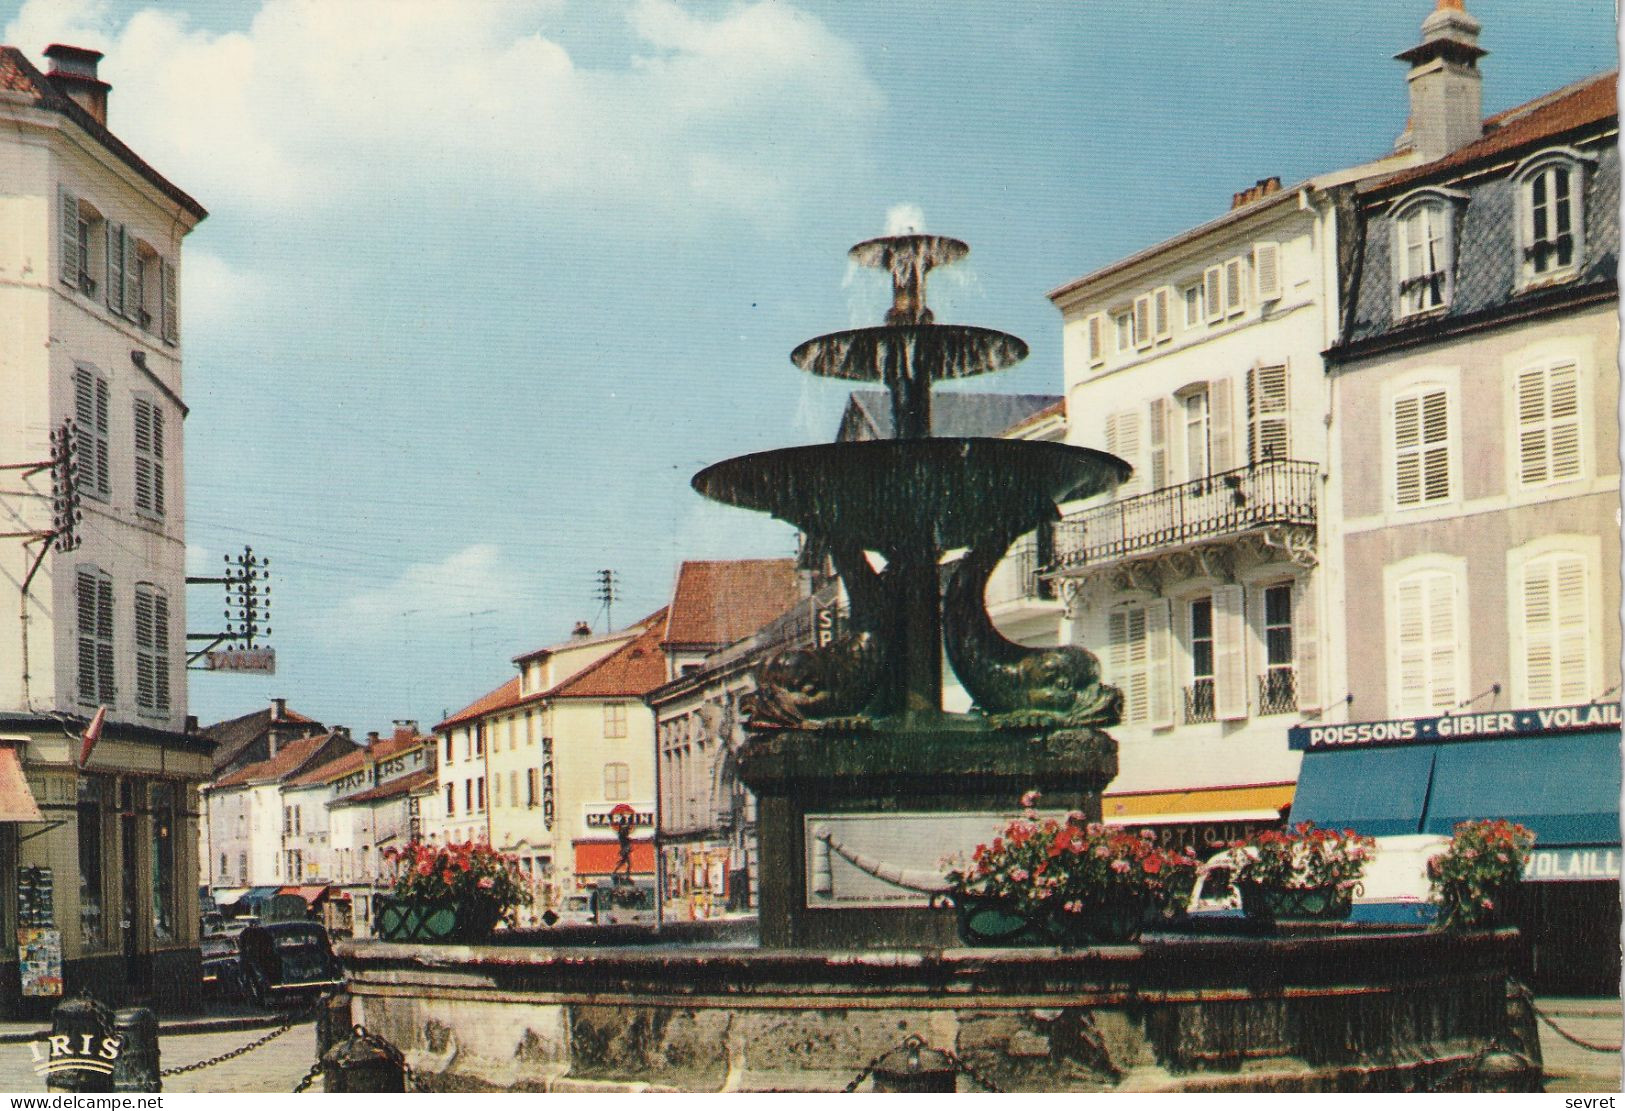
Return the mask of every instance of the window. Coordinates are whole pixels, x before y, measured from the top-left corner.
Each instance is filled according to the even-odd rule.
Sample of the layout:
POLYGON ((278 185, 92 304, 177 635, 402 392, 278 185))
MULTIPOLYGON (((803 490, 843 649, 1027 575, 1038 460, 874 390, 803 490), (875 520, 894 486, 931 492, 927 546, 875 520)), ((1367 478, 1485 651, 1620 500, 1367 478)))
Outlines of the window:
POLYGON ((80 494, 104 500, 110 498, 109 439, 109 386, 107 380, 86 367, 78 367, 74 374, 75 432, 80 494))
POLYGON ((1142 349, 1150 346, 1153 339, 1152 299, 1149 293, 1135 298, 1133 310, 1133 331, 1135 348, 1142 349))
POLYGON ((499 773, 493 777, 492 784, 492 799, 493 807, 502 807, 502 790, 503 780, 501 774, 499 773))
POLYGON ((94 295, 96 288, 94 250, 100 237, 101 218, 90 205, 66 189, 60 189, 59 193, 60 247, 61 254, 59 276, 63 283, 86 295, 94 295))
POLYGON ((283 806, 283 832, 285 836, 291 834, 293 829, 292 816, 292 806, 283 806))
POLYGON ((228 857, 226 853, 221 853, 219 860, 219 870, 218 875, 221 880, 226 878, 228 863, 228 857))
POLYGON ((481 721, 474 724, 471 730, 470 738, 471 750, 471 757, 483 755, 485 742, 485 723, 481 721))
POLYGON ((454 759, 453 748, 453 735, 449 730, 445 737, 445 759, 447 763, 451 763, 454 759))
POLYGON ((1280 250, 1278 242, 1256 242, 1253 252, 1253 264, 1256 292, 1260 303, 1279 299, 1282 295, 1282 284, 1280 270, 1280 250))
POLYGON ((1396 578, 1390 595, 1391 683, 1390 699, 1395 717, 1426 716, 1456 710, 1465 690, 1465 626, 1460 610, 1457 570, 1435 566, 1416 570, 1396 578))
POLYGON ((1104 318, 1098 313, 1087 318, 1085 325, 1087 355, 1090 366, 1100 366, 1105 360, 1104 331, 1104 318))
POLYGON ((160 336, 166 345, 173 346, 178 343, 179 326, 178 309, 178 284, 176 272, 173 264, 166 260, 159 260, 159 289, 158 293, 161 316, 160 336))
POLYGON ((106 278, 104 288, 107 307, 116 315, 134 318, 138 317, 140 296, 136 242, 124 225, 104 221, 105 242, 106 278))
POLYGON ((239 852, 238 859, 238 875, 240 884, 247 884, 249 876, 246 852, 239 852))
POLYGON ((1525 487, 1546 485, 1581 476, 1581 426, 1578 371, 1572 362, 1526 369, 1518 374, 1516 385, 1518 465, 1518 483, 1525 487))
POLYGON ((1167 638, 1169 609, 1167 601, 1130 604, 1115 609, 1108 616, 1109 655, 1113 684, 1120 688, 1124 697, 1123 720, 1125 724, 1148 723, 1155 726, 1172 725, 1172 703, 1169 690, 1167 638))
POLYGON ((1293 626, 1292 583, 1282 583, 1267 587, 1263 592, 1263 627, 1266 670, 1260 679, 1259 714, 1290 713, 1297 710, 1293 626))
POLYGON ((609 738, 624 738, 627 734, 626 707, 625 703, 605 703, 604 708, 604 737, 609 738))
POLYGON ((1523 166, 1516 176, 1519 183, 1521 214, 1520 224, 1521 276, 1526 283, 1571 277, 1577 268, 1583 245, 1583 191, 1585 164, 1592 159, 1575 151, 1563 150, 1538 155, 1523 166))
POLYGON ((1204 320, 1203 293, 1203 287, 1199 282, 1185 287, 1182 291, 1182 296, 1184 307, 1183 319, 1185 328, 1193 328, 1199 326, 1204 320))
POLYGON ((164 454, 164 423, 162 411, 150 400, 138 397, 134 404, 135 481, 135 506, 138 511, 157 517, 165 516, 164 454))
POLYGON ((1134 316, 1129 310, 1112 315, 1115 334, 1115 350, 1119 353, 1131 351, 1135 345, 1134 316))
POLYGON ((535 712, 532 710, 527 710, 525 716, 526 745, 534 745, 536 740, 536 723, 535 712))
POLYGON ((104 915, 104 877, 102 869, 104 854, 104 808, 106 781, 98 778, 79 778, 77 808, 77 834, 80 912, 80 929, 82 948, 87 951, 101 949, 106 942, 104 915))
POLYGON ((1518 704, 1531 706, 1576 704, 1589 701, 1593 689, 1589 593, 1586 558, 1574 551, 1557 551, 1524 561, 1513 585, 1521 610, 1521 649, 1516 660, 1523 697, 1518 704))
POLYGON ((476 798, 478 811, 483 812, 486 808, 486 782, 485 777, 481 776, 476 779, 476 798))
POLYGON ((175 789, 172 783, 152 783, 149 788, 150 825, 152 842, 151 851, 151 898, 155 939, 166 940, 174 938, 177 919, 175 875, 175 789))
POLYGON ((1183 395, 1180 400, 1187 480, 1197 479, 1212 473, 1209 438, 1209 395, 1206 387, 1195 389, 1183 395))
POLYGON ((1409 507, 1447 500, 1451 495, 1448 404, 1447 392, 1441 388, 1430 388, 1396 398, 1393 403, 1393 425, 1395 460, 1395 500, 1398 507, 1409 507))
POLYGON ((445 787, 445 812, 447 817, 454 816, 456 812, 455 803, 455 785, 448 783, 445 787))
POLYGON ((623 800, 628 798, 630 793, 630 784, 629 765, 621 762, 612 762, 604 764, 604 796, 606 800, 623 800))
POLYGON ((149 584, 137 584, 135 596, 136 662, 136 682, 137 704, 140 709, 157 714, 167 714, 170 709, 169 603, 166 594, 149 584))
POLYGON ((530 767, 526 772, 526 808, 534 808, 538 805, 539 795, 539 769, 530 767))
POLYGON ((1290 414, 1287 369, 1285 365, 1254 366, 1249 372, 1247 380, 1248 440, 1248 461, 1253 464, 1289 458, 1289 432, 1290 414))
POLYGON ((517 769, 509 771, 509 789, 508 793, 509 801, 509 805, 515 807, 519 806, 519 771, 517 769))
POLYGON ((78 693, 80 701, 87 704, 113 706, 115 702, 113 639, 113 595, 111 578, 96 567, 79 568, 76 577, 76 604, 78 655, 78 693))
POLYGON ((1452 215, 1445 202, 1435 200, 1416 202, 1396 217, 1399 316, 1407 316, 1447 306, 1452 296, 1452 215))
POLYGON ((465 779, 465 811, 471 813, 475 811, 474 798, 474 782, 471 777, 470 779, 465 779))
POLYGON ((1185 691, 1185 720, 1187 724, 1210 722, 1214 721, 1214 654, 1212 597, 1204 596, 1190 601, 1188 610, 1191 684, 1185 691))

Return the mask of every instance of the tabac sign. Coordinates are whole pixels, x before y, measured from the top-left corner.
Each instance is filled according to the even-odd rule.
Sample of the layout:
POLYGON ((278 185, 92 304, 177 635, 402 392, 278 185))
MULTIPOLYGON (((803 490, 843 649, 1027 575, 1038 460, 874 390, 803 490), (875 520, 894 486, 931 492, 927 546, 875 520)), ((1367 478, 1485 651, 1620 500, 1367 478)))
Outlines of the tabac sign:
POLYGON ((1594 703, 1571 706, 1447 715, 1425 718, 1393 719, 1353 723, 1294 727, 1288 731, 1289 747, 1296 750, 1321 750, 1498 738, 1619 728, 1621 724, 1621 706, 1617 703, 1594 703))
POLYGON ((275 650, 268 648, 217 650, 206 652, 204 656, 205 670, 275 674, 275 650))

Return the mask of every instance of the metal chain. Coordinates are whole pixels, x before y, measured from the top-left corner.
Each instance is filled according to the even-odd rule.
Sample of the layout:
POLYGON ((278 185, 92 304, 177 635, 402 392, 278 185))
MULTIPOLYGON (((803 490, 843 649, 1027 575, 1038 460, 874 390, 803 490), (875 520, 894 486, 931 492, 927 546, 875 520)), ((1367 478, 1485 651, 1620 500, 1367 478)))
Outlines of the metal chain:
POLYGON ((220 1064, 245 1054, 264 1045, 286 1033, 291 1028, 314 1015, 327 999, 329 995, 321 995, 308 1007, 290 1014, 281 1026, 236 1049, 186 1065, 160 1070, 159 1077, 176 1076, 220 1064))
POLYGON ((949 1050, 936 1050, 928 1045, 919 1035, 910 1034, 897 1046, 882 1052, 871 1059, 843 1089, 843 1093, 853 1093, 862 1082, 869 1077, 881 1061, 896 1049, 929 1048, 941 1053, 956 1070, 965 1074, 988 1092, 999 1093, 1003 1091, 998 1085, 986 1077, 977 1069, 949 1050))
POLYGON ((1001 1093, 1004 1091, 997 1084, 985 1076, 981 1072, 950 1050, 941 1050, 943 1054, 954 1067, 968 1076, 985 1090, 991 1093, 1001 1093))
MULTIPOLYGON (((847 1094, 855 1092, 857 1088, 873 1071, 884 1057, 893 1050, 888 1049, 877 1055, 841 1090, 847 1094)), ((907 1038, 901 1045, 906 1047, 909 1043, 907 1038)))
POLYGON ((1566 1031, 1541 1009, 1531 1004, 1531 1008, 1539 1019, 1565 1040, 1579 1047, 1593 1052, 1615 1054, 1621 1052, 1622 1045, 1610 1045, 1588 1042, 1566 1031))

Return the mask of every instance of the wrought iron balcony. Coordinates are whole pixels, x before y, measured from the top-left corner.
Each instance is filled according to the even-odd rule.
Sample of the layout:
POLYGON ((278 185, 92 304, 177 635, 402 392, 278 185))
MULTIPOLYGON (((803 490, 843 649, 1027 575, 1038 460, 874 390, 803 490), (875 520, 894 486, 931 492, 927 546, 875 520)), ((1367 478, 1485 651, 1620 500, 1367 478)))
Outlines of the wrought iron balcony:
POLYGON ((1317 515, 1318 464, 1310 461, 1278 460, 1259 463, 1070 514, 1055 526, 1055 559, 1050 569, 1055 572, 1076 571, 1162 548, 1171 548, 1238 535, 1272 526, 1316 526, 1317 515))
POLYGON ((986 600, 989 605, 1002 605, 1014 603, 1054 600, 1057 596, 1055 584, 1040 574, 1046 569, 1041 546, 1033 535, 1016 541, 990 579, 986 593, 986 600))
POLYGON ((1264 674, 1258 677, 1259 689, 1259 715, 1265 715, 1297 712, 1297 700, 1295 668, 1290 665, 1273 666, 1264 674))
POLYGON ((1186 724, 1212 723, 1215 719, 1214 680, 1210 677, 1198 678, 1193 684, 1184 688, 1184 719, 1186 724))

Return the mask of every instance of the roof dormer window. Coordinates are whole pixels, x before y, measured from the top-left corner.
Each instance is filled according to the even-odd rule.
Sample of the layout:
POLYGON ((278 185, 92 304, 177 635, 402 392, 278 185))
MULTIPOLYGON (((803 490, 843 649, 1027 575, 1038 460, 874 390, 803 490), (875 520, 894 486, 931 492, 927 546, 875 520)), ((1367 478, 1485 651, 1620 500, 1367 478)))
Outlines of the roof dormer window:
POLYGON ((1397 299, 1397 317, 1407 317, 1449 307, 1453 297, 1455 200, 1460 196, 1431 190, 1400 201, 1394 211, 1397 299))
POLYGON ((1584 246, 1584 173, 1594 159, 1566 147, 1532 156, 1515 172, 1520 204, 1519 238, 1521 282, 1527 286, 1571 279, 1577 272, 1584 246))

